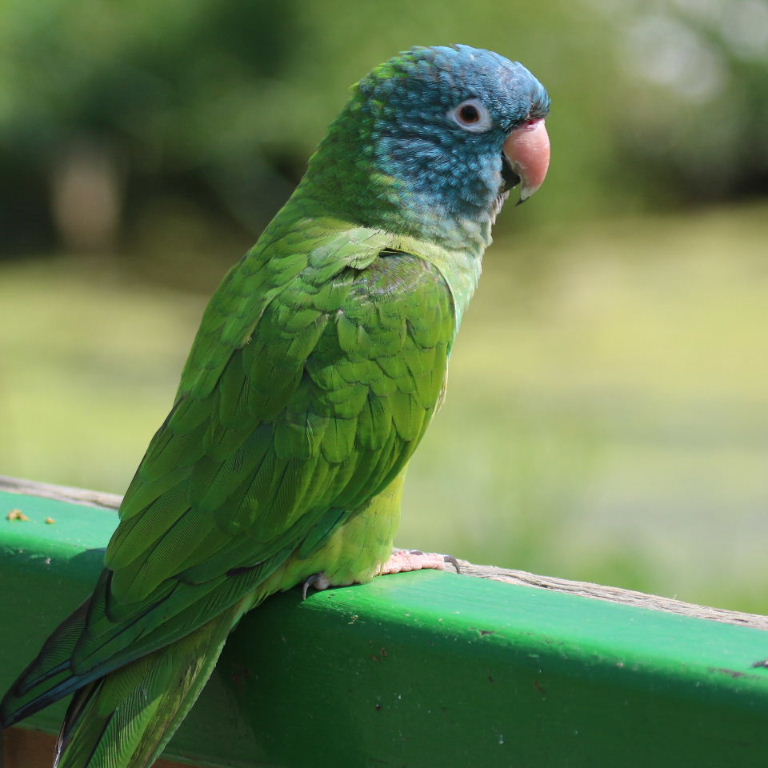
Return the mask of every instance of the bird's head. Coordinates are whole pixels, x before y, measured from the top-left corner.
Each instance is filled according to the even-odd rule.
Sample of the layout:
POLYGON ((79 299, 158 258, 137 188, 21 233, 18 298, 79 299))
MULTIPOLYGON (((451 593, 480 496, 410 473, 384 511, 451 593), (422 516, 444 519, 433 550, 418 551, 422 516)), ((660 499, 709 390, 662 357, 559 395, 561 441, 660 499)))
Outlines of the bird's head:
POLYGON ((492 52, 461 45, 413 48, 378 66, 356 86, 352 97, 311 162, 308 176, 315 193, 328 197, 340 212, 362 223, 441 241, 450 247, 484 247, 490 239, 490 228, 510 189, 519 184, 521 202, 531 196, 543 182, 549 164, 549 142, 544 123, 551 102, 546 90, 524 66, 492 52))

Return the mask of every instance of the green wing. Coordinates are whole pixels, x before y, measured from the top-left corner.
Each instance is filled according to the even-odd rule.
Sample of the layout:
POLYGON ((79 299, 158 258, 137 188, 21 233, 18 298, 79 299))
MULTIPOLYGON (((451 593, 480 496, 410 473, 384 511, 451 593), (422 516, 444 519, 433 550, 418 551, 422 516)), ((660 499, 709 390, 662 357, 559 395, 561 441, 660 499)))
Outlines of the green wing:
POLYGON ((230 272, 208 308, 190 356, 173 409, 151 443, 122 504, 120 524, 108 547, 103 575, 89 604, 74 614, 51 639, 15 689, 26 715, 35 710, 43 686, 42 706, 97 677, 186 635, 252 591, 259 597, 259 587, 291 557, 306 558, 318 549, 335 529, 390 483, 405 465, 422 436, 440 396, 456 323, 450 291, 439 271, 421 257, 389 249, 385 234, 367 229, 345 230, 335 221, 302 222, 286 236, 266 234, 255 249, 230 272))

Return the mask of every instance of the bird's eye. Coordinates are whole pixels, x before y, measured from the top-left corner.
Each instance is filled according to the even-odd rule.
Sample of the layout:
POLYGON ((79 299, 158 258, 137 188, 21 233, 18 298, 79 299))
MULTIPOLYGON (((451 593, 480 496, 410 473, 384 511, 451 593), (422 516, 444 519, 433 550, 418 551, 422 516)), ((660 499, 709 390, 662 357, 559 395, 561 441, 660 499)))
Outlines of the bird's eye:
POLYGON ((492 120, 490 114, 484 104, 478 98, 472 98, 464 101, 449 111, 448 116, 462 128, 468 131, 478 133, 488 131, 492 126, 492 120))

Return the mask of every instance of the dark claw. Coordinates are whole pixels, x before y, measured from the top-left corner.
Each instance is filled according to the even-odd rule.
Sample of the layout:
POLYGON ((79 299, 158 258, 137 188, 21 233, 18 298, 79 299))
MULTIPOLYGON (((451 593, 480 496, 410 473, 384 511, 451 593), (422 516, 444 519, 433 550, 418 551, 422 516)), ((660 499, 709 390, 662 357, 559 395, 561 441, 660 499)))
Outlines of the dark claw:
POLYGON ((312 575, 305 580, 302 587, 302 600, 306 600, 308 591, 311 587, 317 590, 323 590, 328 588, 330 584, 327 578, 323 572, 319 572, 312 575))
MULTIPOLYGON (((443 555, 444 562, 449 563, 455 568, 457 573, 461 573, 460 565, 457 559, 452 555, 443 555)), ((425 553, 421 550, 417 549, 411 549, 407 551, 414 555, 422 555, 425 553)))

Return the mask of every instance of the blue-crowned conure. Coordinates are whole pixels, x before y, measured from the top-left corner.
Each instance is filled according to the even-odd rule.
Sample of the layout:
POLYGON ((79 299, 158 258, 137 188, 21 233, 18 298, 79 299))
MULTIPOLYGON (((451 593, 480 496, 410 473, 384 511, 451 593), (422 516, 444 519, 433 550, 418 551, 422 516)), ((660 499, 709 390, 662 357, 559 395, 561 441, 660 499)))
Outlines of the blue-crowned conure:
POLYGON ((120 521, 106 551, 103 571, 90 598, 57 628, 2 701, 2 722, 5 727, 74 692, 60 735, 55 766, 62 768, 136 768, 150 766, 194 703, 238 620, 270 595, 303 584, 317 587, 365 583, 378 574, 436 564, 413 553, 392 552, 406 467, 443 395, 448 360, 465 310, 477 284, 494 221, 511 188, 520 185, 520 201, 530 197, 543 182, 550 159, 544 121, 551 104, 546 90, 524 66, 488 51, 461 46, 418 47, 393 57, 362 79, 310 161, 304 178, 249 252, 229 271, 205 312, 170 412, 153 438, 122 502, 120 521))

